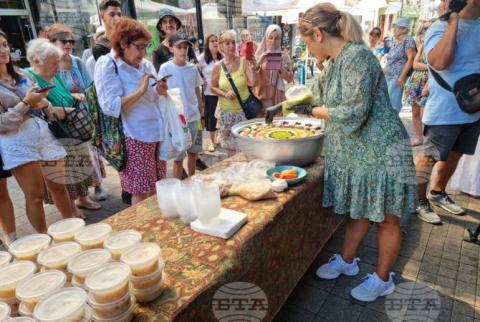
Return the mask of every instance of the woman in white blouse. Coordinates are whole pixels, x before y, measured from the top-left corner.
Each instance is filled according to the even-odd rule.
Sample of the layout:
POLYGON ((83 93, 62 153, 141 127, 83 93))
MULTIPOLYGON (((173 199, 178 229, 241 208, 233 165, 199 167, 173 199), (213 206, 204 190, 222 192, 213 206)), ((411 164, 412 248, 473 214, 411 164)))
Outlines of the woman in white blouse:
POLYGON ((199 66, 201 69, 206 83, 204 87, 205 109, 205 128, 209 133, 211 142, 208 148, 208 152, 214 152, 217 144, 217 120, 215 116, 215 112, 218 102, 218 96, 211 91, 211 82, 213 69, 216 63, 222 59, 223 59, 223 55, 219 52, 218 37, 214 34, 208 34, 205 41, 206 46, 204 54, 200 55, 199 59, 199 66))
POLYGON ((161 114, 161 105, 167 89, 166 83, 161 81, 154 85, 157 76, 154 66, 144 58, 151 39, 151 34, 142 23, 126 17, 122 17, 117 24, 110 40, 112 44, 112 52, 98 59, 95 67, 94 80, 101 109, 107 115, 122 118, 123 128, 125 134, 126 154, 126 163, 124 168, 120 173, 121 186, 123 190, 132 194, 132 204, 135 204, 147 198, 155 193, 155 182, 166 177, 166 162, 158 159, 157 152, 163 139, 163 120, 161 114))

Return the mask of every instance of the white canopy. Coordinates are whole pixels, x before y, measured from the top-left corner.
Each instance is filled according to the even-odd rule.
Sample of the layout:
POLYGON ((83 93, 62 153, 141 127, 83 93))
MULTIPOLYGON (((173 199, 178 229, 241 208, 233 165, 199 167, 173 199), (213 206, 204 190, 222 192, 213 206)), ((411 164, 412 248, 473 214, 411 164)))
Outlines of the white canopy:
MULTIPOLYGON (((242 0, 242 10, 243 14, 252 14, 266 16, 282 16, 291 19, 298 20, 298 14, 304 11, 318 3, 326 2, 324 0, 257 0, 242 0)), ((331 0, 330 2, 338 8, 340 9, 345 7, 345 0, 331 0)))

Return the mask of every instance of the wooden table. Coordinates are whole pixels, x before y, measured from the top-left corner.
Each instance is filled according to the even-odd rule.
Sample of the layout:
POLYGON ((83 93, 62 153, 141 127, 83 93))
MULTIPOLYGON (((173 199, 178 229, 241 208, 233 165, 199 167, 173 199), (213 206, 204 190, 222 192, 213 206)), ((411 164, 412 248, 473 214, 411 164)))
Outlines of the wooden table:
MULTIPOLYGON (((323 181, 323 162, 320 158, 316 163, 306 168, 308 174, 305 182, 282 193, 277 194, 277 199, 262 201, 250 202, 238 197, 229 197, 222 200, 222 207, 244 212, 248 215, 248 222, 229 241, 194 232, 178 219, 166 219, 162 217, 155 197, 150 198, 109 218, 105 222, 111 224, 114 230, 135 229, 143 233, 143 241, 156 242, 162 247, 162 256, 165 261, 166 284, 165 289, 161 296, 153 302, 139 305, 136 309, 135 321, 217 321, 212 310, 212 299, 216 291, 222 286, 231 282, 247 282, 259 286, 266 294, 268 301, 268 308, 264 321, 272 320, 298 282, 331 236, 344 220, 344 216, 332 214, 330 210, 321 207, 321 201, 323 181)), ((205 172, 214 172, 226 167, 233 162, 244 161, 244 155, 237 155, 219 163, 205 172)), ((217 311, 225 309, 217 306, 217 311)))

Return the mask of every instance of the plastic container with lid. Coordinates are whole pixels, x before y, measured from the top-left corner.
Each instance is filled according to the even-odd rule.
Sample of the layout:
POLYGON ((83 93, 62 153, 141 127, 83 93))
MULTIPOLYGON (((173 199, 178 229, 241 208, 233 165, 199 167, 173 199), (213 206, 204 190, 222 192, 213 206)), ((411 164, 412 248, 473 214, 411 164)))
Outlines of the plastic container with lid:
POLYGON ((112 230, 111 226, 105 223, 98 223, 96 224, 88 225, 79 231, 75 233, 74 238, 81 246, 83 250, 84 249, 103 248, 103 243, 107 237, 108 237, 112 230))
POLYGON ((33 313, 33 309, 35 308, 36 304, 32 306, 24 302, 20 302, 18 312, 20 316, 32 317, 33 313))
POLYGON ((152 243, 138 243, 122 254, 121 261, 130 266, 133 276, 141 276, 150 274, 154 272, 158 269, 158 262, 160 258, 161 252, 159 245, 152 243))
POLYGON ((73 275, 71 282, 71 285, 75 287, 85 288, 84 287, 84 278, 80 278, 76 276, 73 275))
POLYGON ((119 260, 122 254, 128 249, 132 246, 140 242, 142 237, 141 233, 137 231, 133 230, 125 230, 123 231, 115 232, 108 237, 104 242, 104 248, 108 249, 115 260, 119 260))
POLYGON ((85 280, 85 286, 90 292, 97 303, 108 303, 116 301, 126 295, 129 291, 129 279, 131 271, 128 265, 118 262, 113 262, 104 265, 100 268, 90 273, 85 280))
POLYGON ((5 266, 7 265, 11 262, 12 256, 9 252, 1 251, 0 252, 0 268, 5 266))
POLYGON ((56 270, 51 270, 47 271, 38 273, 18 284, 16 291, 16 297, 21 301, 29 304, 31 309, 33 309, 32 304, 33 306, 41 300, 64 286, 66 282, 66 276, 63 272, 56 270))
POLYGON ((150 274, 142 276, 131 276, 130 279, 132 286, 137 289, 143 289, 152 287, 158 283, 162 278, 163 272, 165 265, 165 263, 160 258, 159 262, 158 267, 156 271, 150 274))
POLYGON ((37 256, 41 251, 49 246, 51 239, 49 235, 45 234, 31 234, 16 240, 10 244, 9 249, 10 253, 18 260, 27 260, 36 261, 37 256))
POLYGON ((11 310, 10 306, 6 303, 4 302, 0 302, 0 321, 4 321, 6 319, 10 317, 11 310))
POLYGON ((37 262, 43 266, 48 269, 56 269, 65 270, 68 263, 68 260, 81 251, 81 246, 75 242, 69 241, 55 244, 44 250, 39 254, 37 258, 37 262))
POLYGON ((89 250, 83 251, 73 256, 69 261, 67 267, 69 272, 82 279, 86 278, 89 273, 95 270, 105 264, 111 261, 111 255, 108 250, 102 249, 93 249, 89 250))
POLYGON ((3 299, 15 298, 15 290, 18 284, 25 280, 30 278, 36 271, 37 267, 33 262, 29 261, 18 261, 10 264, 0 269, 0 298, 3 299))
POLYGON ((127 310, 127 311, 120 315, 110 318, 102 318, 99 316, 95 314, 93 316, 93 320, 97 322, 130 322, 133 318, 133 313, 135 306, 135 300, 133 300, 130 306, 127 310))
POLYGON ((8 305, 9 305, 11 312, 10 310, 10 315, 13 316, 17 316, 18 314, 20 302, 16 297, 11 297, 13 298, 6 299, 2 299, 2 301, 8 305))
POLYGON ((137 301, 143 303, 152 301, 159 297, 164 290, 164 276, 162 276, 162 279, 155 285, 149 288, 145 289, 136 289, 132 288, 132 292, 135 297, 136 297, 137 301))
POLYGON ((131 306, 131 304, 135 302, 135 297, 129 292, 121 298, 113 302, 109 303, 100 303, 96 302, 91 292, 88 297, 88 302, 90 306, 94 309, 96 316, 103 319, 107 319, 115 317, 121 315, 127 311, 131 306))
POLYGON ((80 218, 68 218, 56 222, 49 226, 48 233, 53 239, 56 242, 73 241, 75 233, 82 229, 85 225, 85 221, 80 218))
POLYGON ((8 319, 4 322, 36 322, 33 318, 24 316, 20 316, 22 317, 16 317, 8 319))
POLYGON ((59 322, 78 321, 83 319, 85 314, 87 294, 83 289, 75 287, 68 288, 64 288, 52 294, 38 303, 33 312, 33 317, 40 322, 59 322))

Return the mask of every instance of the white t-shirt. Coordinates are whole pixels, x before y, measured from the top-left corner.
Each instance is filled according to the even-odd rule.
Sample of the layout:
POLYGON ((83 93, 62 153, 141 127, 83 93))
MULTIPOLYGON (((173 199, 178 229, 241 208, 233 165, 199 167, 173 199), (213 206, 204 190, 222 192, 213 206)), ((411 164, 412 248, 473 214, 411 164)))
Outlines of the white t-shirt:
POLYGON ((178 88, 180 89, 180 94, 184 107, 184 111, 187 122, 198 121, 201 117, 195 89, 202 85, 203 81, 195 65, 188 63, 183 66, 176 65, 172 60, 161 65, 158 77, 160 79, 167 75, 172 75, 172 77, 168 78, 167 83, 169 89, 178 88))
POLYGON ((212 75, 214 67, 217 62, 213 60, 208 63, 206 62, 204 53, 198 59, 200 65, 202 69, 202 72, 205 78, 208 83, 207 87, 204 88, 204 94, 207 95, 216 96, 211 90, 212 75))

